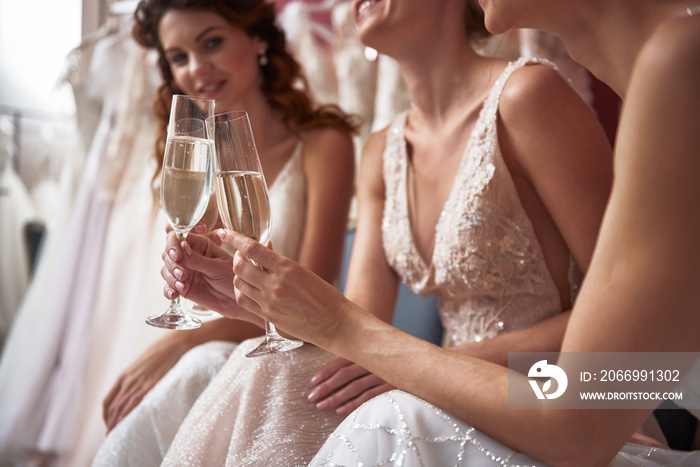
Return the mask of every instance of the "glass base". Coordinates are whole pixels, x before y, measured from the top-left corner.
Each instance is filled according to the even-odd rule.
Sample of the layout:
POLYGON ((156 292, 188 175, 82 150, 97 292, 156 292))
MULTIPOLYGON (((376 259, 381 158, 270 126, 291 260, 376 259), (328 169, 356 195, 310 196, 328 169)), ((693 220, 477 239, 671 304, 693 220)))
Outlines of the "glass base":
POLYGON ((145 320, 147 324, 157 327, 174 330, 187 330, 196 329, 201 326, 201 321, 196 318, 181 314, 167 313, 149 317, 145 320))
POLYGON ((181 306, 186 310, 188 314, 193 315, 200 318, 213 316, 216 312, 213 311, 193 301, 187 299, 181 298, 181 306))
POLYGON ((278 335, 271 336, 266 336, 260 345, 246 355, 248 358, 254 357, 279 353, 295 349, 303 345, 303 341, 286 339, 278 335))

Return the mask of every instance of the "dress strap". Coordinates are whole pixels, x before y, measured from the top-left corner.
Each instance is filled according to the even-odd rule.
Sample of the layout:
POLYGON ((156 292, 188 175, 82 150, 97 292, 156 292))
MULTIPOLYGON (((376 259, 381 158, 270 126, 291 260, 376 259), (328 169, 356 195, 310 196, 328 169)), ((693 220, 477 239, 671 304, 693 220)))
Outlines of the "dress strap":
POLYGON ((301 156, 303 148, 303 138, 301 138, 295 147, 292 154, 287 161, 275 179, 269 187, 268 185, 268 190, 271 190, 273 185, 274 186, 283 184, 285 179, 289 178, 295 166, 300 165, 301 163, 301 156))
POLYGON ((502 93, 508 80, 515 71, 525 66, 533 64, 540 64, 549 66, 556 70, 570 84, 570 80, 564 76, 555 64, 547 59, 535 57, 522 57, 515 61, 509 62, 505 69, 495 83, 484 105, 484 114, 482 117, 487 125, 495 122, 497 115, 498 107, 502 93))

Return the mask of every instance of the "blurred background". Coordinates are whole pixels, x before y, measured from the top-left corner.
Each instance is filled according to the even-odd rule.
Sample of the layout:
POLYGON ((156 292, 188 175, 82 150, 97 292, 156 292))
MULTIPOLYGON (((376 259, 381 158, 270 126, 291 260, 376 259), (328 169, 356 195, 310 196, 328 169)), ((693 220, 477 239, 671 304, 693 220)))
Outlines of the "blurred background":
POLYGON ((61 179, 74 175, 66 171, 66 162, 76 150, 75 112, 76 107, 69 81, 69 55, 84 39, 97 31, 107 18, 107 0, 0 0, 0 177, 0 255, 3 259, 0 269, 0 344, 2 342, 29 278, 38 241, 51 216, 61 205, 61 179))

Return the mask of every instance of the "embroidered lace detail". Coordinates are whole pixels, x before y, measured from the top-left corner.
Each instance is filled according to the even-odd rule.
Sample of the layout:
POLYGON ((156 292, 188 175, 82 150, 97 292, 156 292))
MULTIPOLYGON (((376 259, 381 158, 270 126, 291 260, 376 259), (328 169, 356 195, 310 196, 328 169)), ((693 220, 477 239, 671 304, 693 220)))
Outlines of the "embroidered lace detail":
POLYGON ((383 164, 386 199, 382 225, 384 250, 389 263, 403 281, 415 292, 438 297, 441 317, 447 333, 449 346, 479 340, 530 326, 561 311, 559 293, 547 268, 532 226, 524 211, 500 150, 497 132, 497 112, 501 94, 508 79, 515 70, 528 64, 539 63, 555 66, 546 60, 528 58, 510 63, 495 83, 482 109, 466 147, 448 199, 436 225, 434 253, 429 264, 425 264, 414 244, 409 220, 406 181, 408 159, 404 134, 407 112, 397 118, 388 131, 383 164))
POLYGON ((376 397, 351 414, 335 432, 330 435, 327 442, 311 463, 311 467, 332 467, 347 466, 368 467, 393 466, 470 465, 512 467, 535 467, 543 464, 531 462, 529 458, 497 442, 468 425, 464 424, 438 408, 410 394, 395 390, 376 397), (377 446, 378 439, 382 444, 377 446))

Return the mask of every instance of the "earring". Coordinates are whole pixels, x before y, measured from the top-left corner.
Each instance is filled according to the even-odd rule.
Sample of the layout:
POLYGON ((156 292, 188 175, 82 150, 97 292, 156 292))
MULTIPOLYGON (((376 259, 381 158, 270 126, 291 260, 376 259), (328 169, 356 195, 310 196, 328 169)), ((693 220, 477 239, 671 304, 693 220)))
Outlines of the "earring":
POLYGON ((265 49, 261 49, 258 54, 258 59, 259 65, 263 67, 267 65, 268 63, 268 58, 265 49))

